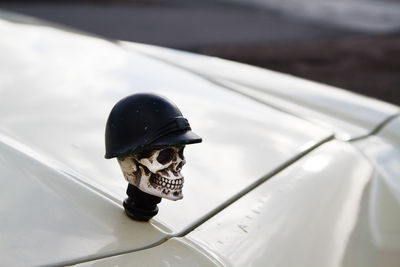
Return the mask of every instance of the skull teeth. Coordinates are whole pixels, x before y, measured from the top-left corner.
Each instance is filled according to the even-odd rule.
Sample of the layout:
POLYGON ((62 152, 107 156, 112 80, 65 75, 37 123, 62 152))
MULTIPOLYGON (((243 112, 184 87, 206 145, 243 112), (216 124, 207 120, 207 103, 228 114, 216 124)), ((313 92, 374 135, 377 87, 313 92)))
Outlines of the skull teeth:
POLYGON ((154 177, 151 182, 156 186, 158 186, 169 189, 170 190, 179 190, 183 188, 183 182, 184 182, 183 178, 175 179, 174 180, 159 176, 158 177, 154 177))

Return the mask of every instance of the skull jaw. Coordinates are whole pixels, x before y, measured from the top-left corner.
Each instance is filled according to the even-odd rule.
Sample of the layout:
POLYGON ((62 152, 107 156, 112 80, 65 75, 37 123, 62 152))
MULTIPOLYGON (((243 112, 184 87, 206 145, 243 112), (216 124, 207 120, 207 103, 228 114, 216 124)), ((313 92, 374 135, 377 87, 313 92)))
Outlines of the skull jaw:
MULTIPOLYGON (((140 189, 142 191, 151 195, 176 201, 183 198, 182 190, 183 184, 183 177, 181 176, 177 179, 173 180, 180 180, 181 185, 180 189, 171 189, 161 185, 157 185, 156 183, 152 182, 151 175, 146 175, 141 166, 133 171, 132 170, 132 166, 128 164, 128 165, 124 164, 119 161, 126 181, 140 189), (135 171, 139 170, 139 172, 135 171)), ((170 180, 169 177, 161 177, 170 180)))
MULTIPOLYGON (((182 180, 182 186, 178 189, 167 188, 166 186, 159 185, 155 183, 154 182, 154 175, 153 177, 149 176, 150 177, 142 177, 139 184, 135 185, 142 191, 151 195, 160 197, 175 201, 183 198, 182 190, 183 182, 183 177, 175 180, 182 180)), ((157 177, 160 178, 165 178, 163 177, 157 177)))
POLYGON ((139 187, 140 190, 151 195, 156 196, 163 198, 165 198, 171 200, 175 200, 173 201, 179 200, 183 198, 182 190, 174 190, 164 189, 158 190, 155 188, 151 187, 147 187, 145 188, 139 187))

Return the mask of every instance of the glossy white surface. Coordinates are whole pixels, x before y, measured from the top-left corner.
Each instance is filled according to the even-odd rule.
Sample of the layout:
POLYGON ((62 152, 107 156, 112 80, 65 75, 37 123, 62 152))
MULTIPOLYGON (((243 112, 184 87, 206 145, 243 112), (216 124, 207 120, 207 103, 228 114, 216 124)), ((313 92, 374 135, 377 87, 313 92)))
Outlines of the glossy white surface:
POLYGON ((341 266, 349 238, 357 221, 357 216, 365 190, 373 176, 373 169, 367 160, 351 145, 338 141, 332 141, 323 145, 261 185, 206 222, 187 236, 205 248, 213 251, 231 265, 236 266, 296 266, 300 267, 319 266, 329 267, 341 266))
POLYGON ((399 266, 400 260, 400 149, 400 117, 390 123, 376 136, 372 136, 366 139, 355 142, 354 143, 368 158, 374 165, 376 174, 372 182, 368 185, 367 192, 364 197, 362 207, 356 227, 351 236, 345 260, 345 266, 351 267, 376 266, 385 266, 395 267, 399 266))
POLYGON ((0 266, 35 266, 61 264, 79 260, 83 260, 97 256, 144 247, 161 239, 168 234, 167 230, 157 223, 139 223, 128 218, 120 206, 98 194, 72 179, 68 176, 53 169, 6 145, 0 140, 0 266))
POLYGON ((321 84, 292 76, 221 59, 152 46, 127 42, 121 42, 122 45, 134 51, 138 51, 166 61, 199 74, 223 86, 229 87, 233 90, 258 99, 265 103, 316 123, 335 132, 337 138, 345 140, 367 135, 378 125, 390 116, 400 112, 398 107, 384 102, 359 95, 330 86, 321 84))
POLYGON ((30 148, 61 171, 105 193, 120 203, 125 199, 126 183, 116 160, 104 160, 104 128, 108 114, 114 104, 123 97, 136 92, 150 91, 167 96, 175 102, 189 121, 193 130, 203 138, 202 144, 188 146, 185 151, 187 162, 182 172, 185 177, 184 198, 176 202, 165 200, 159 205, 160 211, 156 218, 177 232, 185 229, 230 197, 307 148, 327 137, 330 133, 304 121, 243 97, 180 69, 126 50, 108 41, 66 32, 44 26, 36 26, 0 21, 0 33, 5 37, 0 40, 0 95, 0 133, 30 148))
POLYGON ((117 267, 146 266, 163 266, 168 267, 172 266, 177 267, 197 266, 201 267, 206 266, 224 266, 223 263, 218 260, 210 254, 184 238, 174 238, 156 247, 136 252, 89 262, 75 265, 81 267, 87 266, 100 267, 119 266, 117 267))
MULTIPOLYGON (((374 164, 377 171, 382 177, 388 185, 391 190, 393 190, 393 194, 397 199, 400 204, 400 116, 399 116, 384 127, 382 131, 378 134, 362 140, 353 143, 362 150, 374 164)), ((400 235, 399 240, 400 242, 400 235)))

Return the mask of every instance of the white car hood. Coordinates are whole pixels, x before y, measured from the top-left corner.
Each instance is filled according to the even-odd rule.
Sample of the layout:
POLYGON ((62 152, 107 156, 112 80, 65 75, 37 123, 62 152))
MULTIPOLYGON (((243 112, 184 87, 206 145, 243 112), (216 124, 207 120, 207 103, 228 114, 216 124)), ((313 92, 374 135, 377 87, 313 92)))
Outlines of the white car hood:
POLYGON ((30 148, 52 162, 56 162, 60 169, 93 187, 105 192, 113 199, 121 202, 125 197, 126 184, 115 160, 104 160, 104 130, 107 117, 113 105, 120 99, 133 93, 149 91, 162 94, 173 100, 189 120, 194 131, 204 139, 202 144, 189 146, 186 150, 187 164, 183 171, 186 178, 183 201, 174 202, 163 200, 157 218, 176 231, 181 231, 230 197, 303 151, 329 137, 331 133, 304 121, 243 97, 189 73, 137 53, 126 51, 113 43, 96 38, 82 36, 43 26, 39 27, 1 21, 1 30, 6 39, 1 42, 1 81, 0 130, 2 134, 30 148))
POLYGON ((269 106, 303 119, 310 121, 333 132, 336 138, 347 141, 365 137, 374 132, 379 126, 400 113, 399 107, 394 105, 327 85, 299 78, 293 76, 239 63, 217 58, 148 45, 125 42, 120 43, 133 51, 140 52, 191 72, 206 79, 215 84, 219 85, 269 106))
POLYGON ((22 266, 65 265, 120 253, 145 248, 150 244, 160 242, 167 237, 170 231, 155 221, 148 223, 135 222, 127 217, 119 204, 88 188, 67 174, 49 166, 39 157, 32 158, 32 154, 25 148, 2 136, 0 143, 0 186, 1 190, 0 201, 0 257, 2 266, 22 266))
MULTIPOLYGON (((27 196, 26 202, 37 201, 46 207, 47 195, 63 195, 66 208, 63 223, 57 228, 57 218, 49 215, 44 217, 53 228, 43 225, 36 221, 37 233, 53 230, 63 232, 70 223, 82 220, 88 222, 106 219, 104 228, 110 229, 117 224, 108 216, 114 216, 113 212, 101 211, 101 205, 96 206, 97 212, 88 214, 89 218, 77 218, 74 214, 77 199, 84 209, 90 210, 93 203, 84 197, 96 195, 111 210, 120 212, 116 220, 126 227, 132 226, 132 233, 141 229, 138 223, 127 222, 125 217, 121 218, 121 204, 125 197, 126 184, 116 160, 104 160, 104 130, 107 117, 112 107, 119 99, 137 92, 155 92, 166 96, 174 101, 188 119, 194 131, 204 139, 202 144, 188 146, 185 151, 187 160, 183 172, 185 176, 184 199, 176 202, 163 200, 159 206, 160 212, 146 228, 152 235, 130 235, 131 243, 123 241, 124 246, 115 246, 113 239, 124 240, 124 231, 109 231, 110 235, 99 250, 95 237, 101 232, 99 228, 86 228, 79 236, 93 246, 84 253, 65 252, 61 260, 56 252, 49 256, 49 263, 65 261, 67 257, 83 260, 86 252, 104 255, 121 251, 136 250, 155 244, 167 236, 182 235, 222 209, 250 189, 292 162, 301 155, 332 137, 332 132, 300 118, 248 98, 214 83, 202 77, 139 53, 130 51, 108 41, 47 27, 0 21, 0 32, 3 37, 0 43, 0 150, 10 163, 0 168, 0 175, 9 179, 20 175, 20 171, 33 162, 39 162, 33 172, 36 179, 26 179, 24 193, 34 188, 41 188, 41 193, 27 196), (56 186, 57 190, 45 186, 53 174, 55 184, 63 184, 62 179, 66 179, 74 186, 56 186), (72 189, 77 183, 83 188, 76 191, 72 189)), ((0 198, 2 215, 21 217, 21 212, 13 215, 8 211, 20 209, 20 203, 14 201, 15 194, 2 194, 0 198)), ((19 187, 17 183, 4 182, 1 189, 15 193, 19 187)), ((68 239, 68 235, 58 241, 56 236, 47 240, 50 247, 68 239)), ((13 235, 2 235, 4 245, 16 239, 13 235)), ((32 250, 33 244, 21 242, 22 249, 32 250)), ((30 216, 21 225, 25 227, 34 222, 30 216)), ((72 240, 69 244, 74 247, 76 240, 72 240)), ((53 203, 47 202, 47 206, 53 207, 53 203)), ((28 238, 40 238, 39 234, 28 238)), ((29 176, 29 169, 23 173, 29 176)))

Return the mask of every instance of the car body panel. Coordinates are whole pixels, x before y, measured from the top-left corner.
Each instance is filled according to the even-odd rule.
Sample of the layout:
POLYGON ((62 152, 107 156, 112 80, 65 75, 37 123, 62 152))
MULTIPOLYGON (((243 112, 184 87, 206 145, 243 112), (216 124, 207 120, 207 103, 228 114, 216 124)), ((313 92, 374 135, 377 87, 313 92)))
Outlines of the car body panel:
POLYGON ((400 259, 400 179, 400 117, 397 117, 386 125, 379 134, 354 142, 354 144, 365 154, 375 167, 375 174, 373 179, 368 186, 358 217, 358 222, 350 238, 343 266, 361 267, 362 266, 398 266, 400 259))
POLYGON ((398 116, 387 123, 379 133, 368 138, 353 142, 356 146, 362 150, 374 164, 379 172, 392 181, 388 181, 397 192, 395 195, 400 196, 400 180, 397 176, 400 172, 400 116, 398 116))
POLYGON ((142 223, 131 220, 124 213, 123 208, 118 204, 85 186, 63 173, 48 166, 20 150, 5 144, 3 137, 0 141, 0 216, 0 257, 2 266, 27 266, 60 265, 73 261, 81 261, 89 259, 94 256, 107 255, 122 251, 142 248, 150 245, 157 241, 164 239, 170 231, 156 222, 142 223))
POLYGON ((3 62, 0 72, 4 74, 0 86, 2 94, 0 101, 0 132, 14 141, 25 145, 64 172, 120 204, 125 197, 126 184, 116 160, 104 160, 104 130, 108 114, 113 106, 119 99, 136 92, 153 92, 168 96, 178 105, 191 124, 193 130, 203 138, 203 144, 186 147, 185 153, 188 163, 182 172, 185 176, 184 199, 176 202, 165 200, 159 205, 160 211, 156 218, 175 232, 184 231, 213 212, 222 203, 278 167, 283 166, 299 154, 331 136, 330 132, 298 118, 279 111, 220 87, 192 74, 159 61, 128 51, 113 43, 100 39, 62 31, 45 26, 41 27, 2 21, 0 27, 7 39, 1 42, 0 52, 3 62))
POLYGON ((213 255, 197 246, 195 244, 184 238, 173 238, 156 247, 150 248, 149 249, 102 259, 74 265, 78 267, 84 267, 88 266, 99 267, 117 266, 121 267, 140 266, 163 266, 167 267, 172 266, 176 267, 180 266, 184 267, 189 266, 224 266, 226 265, 213 255))
POLYGON ((97 266, 144 264, 186 266, 190 264, 213 265, 340 266, 377 266, 380 262, 392 267, 398 262, 399 186, 399 120, 395 119, 385 125, 398 111, 398 107, 323 85, 241 64, 172 50, 124 42, 118 43, 54 28, 39 22, 35 25, 0 20, 0 31, 4 37, 0 42, 0 161, 1 193, 0 200, 0 256, 4 265, 79 264, 97 266), (148 223, 134 222, 124 215, 121 203, 125 197, 126 184, 115 160, 104 160, 104 128, 109 111, 119 99, 135 92, 155 92, 169 97, 178 105, 196 133, 203 137, 203 144, 186 147, 185 154, 188 162, 183 171, 185 176, 184 199, 176 202, 164 200, 159 204, 160 213, 148 223), (334 133, 337 139, 359 141, 347 142, 331 140, 334 133), (380 135, 366 137, 382 129, 380 135), (365 251, 369 252, 367 260, 362 256, 365 251))
POLYGON ((134 51, 141 52, 174 65, 193 72, 213 82, 273 107, 313 122, 334 132, 337 138, 343 140, 349 140, 370 134, 379 125, 392 116, 400 112, 399 107, 381 101, 356 94, 334 87, 299 78, 289 75, 222 59, 189 53, 166 48, 161 48, 149 45, 126 42, 120 42, 123 46, 134 51))
POLYGON ((348 239, 356 222, 362 196, 373 175, 373 168, 365 158, 352 146, 347 143, 336 141, 330 141, 317 148, 243 197, 186 236, 201 245, 204 249, 213 251, 226 262, 233 266, 340 266, 347 245, 348 239))

